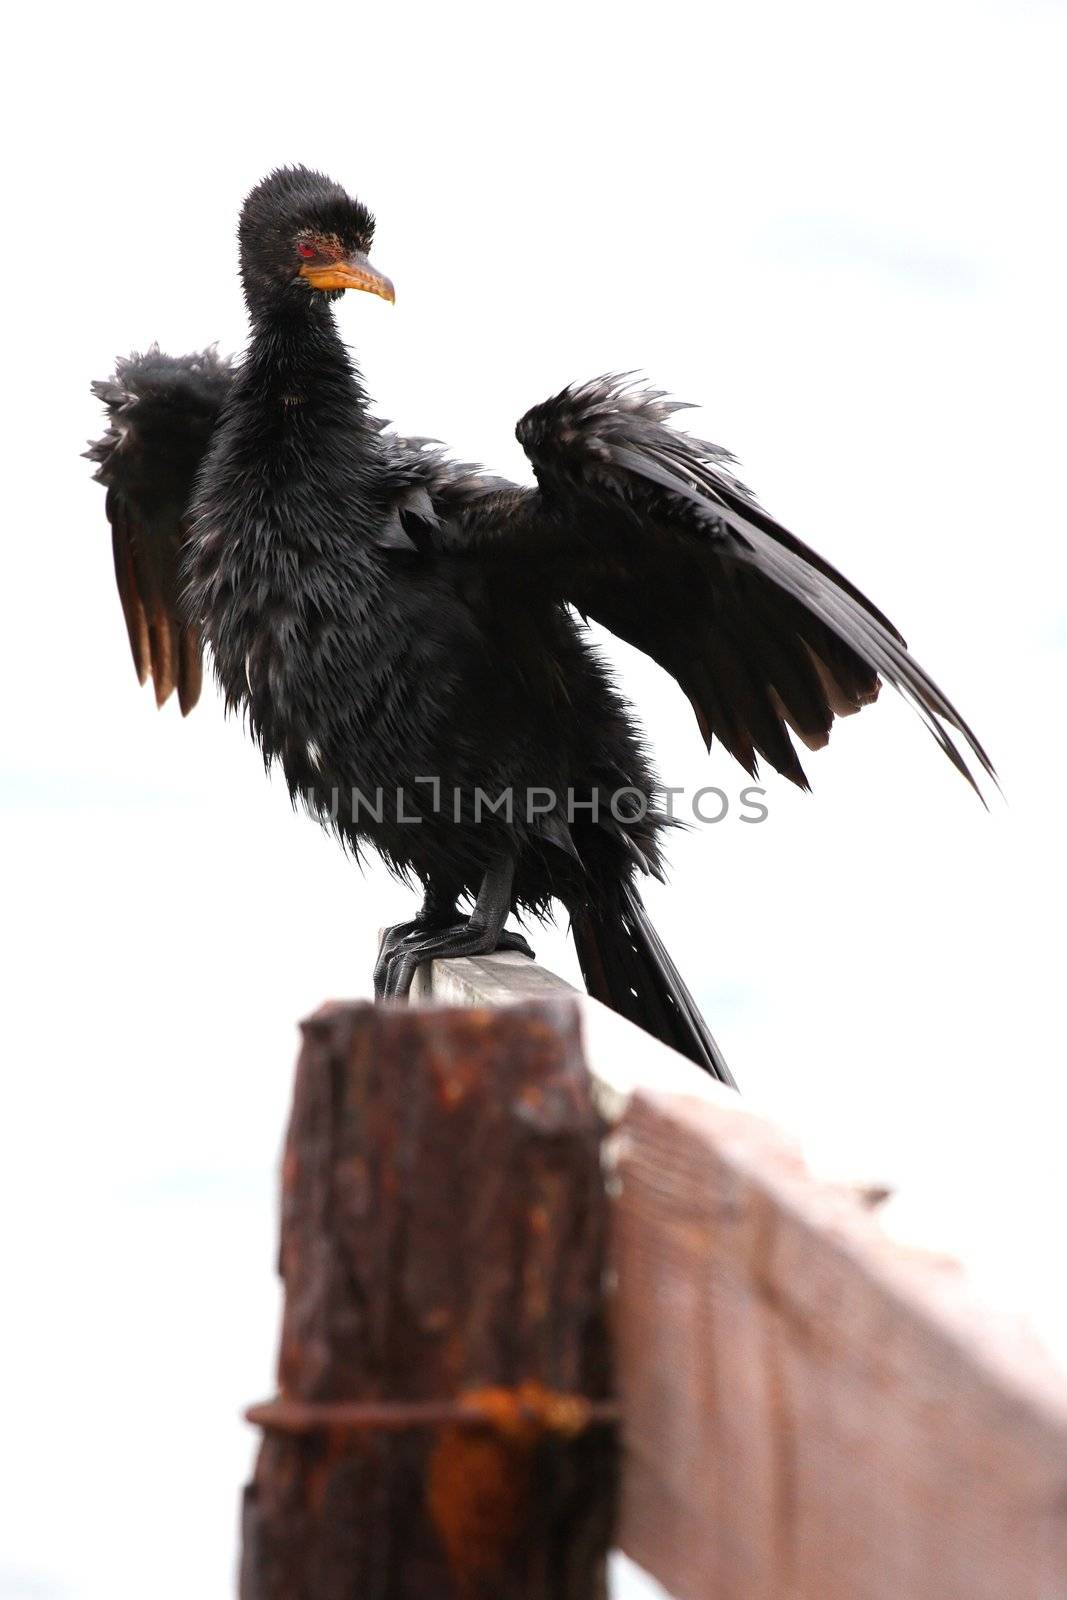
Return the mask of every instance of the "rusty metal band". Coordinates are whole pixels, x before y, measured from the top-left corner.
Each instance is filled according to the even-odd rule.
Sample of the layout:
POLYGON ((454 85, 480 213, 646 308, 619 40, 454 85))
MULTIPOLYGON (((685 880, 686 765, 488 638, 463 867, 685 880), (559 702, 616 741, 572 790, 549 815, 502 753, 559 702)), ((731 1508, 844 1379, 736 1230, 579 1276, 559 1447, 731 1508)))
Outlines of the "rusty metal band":
POLYGON ((246 1420, 264 1430, 298 1435, 338 1429, 357 1431, 398 1431, 449 1426, 498 1429, 529 1428, 571 1435, 595 1426, 615 1424, 621 1415, 617 1400, 591 1400, 577 1395, 545 1392, 534 1398, 520 1391, 497 1391, 490 1402, 476 1393, 461 1399, 395 1402, 379 1401, 308 1401, 282 1396, 252 1405, 244 1413, 246 1420))

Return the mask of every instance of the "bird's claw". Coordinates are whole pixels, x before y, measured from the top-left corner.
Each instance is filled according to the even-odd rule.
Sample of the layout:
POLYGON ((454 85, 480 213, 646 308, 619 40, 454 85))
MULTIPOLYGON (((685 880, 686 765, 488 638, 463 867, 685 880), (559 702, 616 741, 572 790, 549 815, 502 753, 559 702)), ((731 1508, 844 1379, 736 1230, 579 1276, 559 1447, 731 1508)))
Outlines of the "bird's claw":
POLYGON ((482 955, 506 951, 517 952, 532 960, 536 954, 522 934, 507 929, 495 934, 472 918, 448 928, 431 931, 417 924, 399 925, 384 936, 375 972, 375 994, 377 999, 403 998, 408 995, 419 967, 430 960, 482 955))
POLYGON ((495 953, 506 952, 512 952, 521 954, 531 960, 536 960, 536 953, 525 938, 520 933, 506 930, 499 935, 495 949, 495 953))
POLYGON ((381 999, 384 995, 390 955, 404 940, 414 936, 425 937, 428 931, 427 924, 415 919, 389 926, 383 931, 380 942, 378 955, 373 975, 375 999, 381 999))

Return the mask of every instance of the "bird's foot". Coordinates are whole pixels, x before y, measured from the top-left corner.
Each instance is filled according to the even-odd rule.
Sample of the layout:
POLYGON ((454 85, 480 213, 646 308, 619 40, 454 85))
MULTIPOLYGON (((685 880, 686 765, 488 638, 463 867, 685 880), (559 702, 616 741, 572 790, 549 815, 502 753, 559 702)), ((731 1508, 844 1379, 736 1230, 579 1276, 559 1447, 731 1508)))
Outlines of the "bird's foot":
POLYGON ((453 926, 432 932, 416 925, 408 925, 409 931, 389 944, 384 940, 375 973, 376 998, 407 998, 419 966, 430 960, 490 954, 502 951, 515 951, 535 960, 535 953, 521 934, 508 930, 496 930, 482 922, 475 913, 472 917, 453 926))
POLYGON ((423 918, 417 918, 386 927, 382 934, 373 977, 375 998, 380 1000, 385 994, 385 984, 390 955, 403 940, 414 937, 426 937, 433 929, 423 918))

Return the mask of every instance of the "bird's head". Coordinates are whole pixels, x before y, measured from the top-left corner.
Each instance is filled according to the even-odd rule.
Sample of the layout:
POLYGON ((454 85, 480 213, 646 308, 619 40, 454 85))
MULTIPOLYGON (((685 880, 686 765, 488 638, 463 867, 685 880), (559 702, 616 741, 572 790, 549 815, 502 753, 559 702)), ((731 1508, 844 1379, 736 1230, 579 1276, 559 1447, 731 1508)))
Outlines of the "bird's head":
POLYGON ((299 304, 323 296, 332 300, 348 289, 363 290, 394 301, 393 285, 368 260, 375 220, 367 208, 327 177, 301 166, 274 171, 251 191, 243 205, 239 226, 241 273, 247 301, 253 310, 273 304, 299 304))

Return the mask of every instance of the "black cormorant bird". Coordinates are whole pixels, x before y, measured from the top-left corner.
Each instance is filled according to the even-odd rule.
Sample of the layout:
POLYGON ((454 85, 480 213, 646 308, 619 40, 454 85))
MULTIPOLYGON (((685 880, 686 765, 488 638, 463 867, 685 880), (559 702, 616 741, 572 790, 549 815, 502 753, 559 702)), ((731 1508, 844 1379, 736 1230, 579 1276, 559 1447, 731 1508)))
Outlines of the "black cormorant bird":
POLYGON ((564 389, 517 424, 537 487, 519 487, 452 460, 432 441, 398 437, 372 415, 359 371, 338 333, 329 302, 350 288, 393 299, 392 285, 367 259, 375 226, 369 210, 324 175, 299 167, 274 172, 249 194, 239 219, 240 269, 252 327, 248 354, 235 366, 209 352, 176 360, 155 351, 120 362, 114 378, 93 386, 110 413, 106 435, 89 450, 106 487, 118 585, 139 679, 152 675, 160 704, 176 689, 184 713, 200 694, 202 645, 208 644, 228 707, 241 709, 268 762, 280 761, 289 787, 354 850, 371 843, 394 871, 423 885, 422 910, 384 938, 374 978, 377 995, 402 996, 426 959, 528 947, 504 922, 513 911, 543 915, 555 899, 568 909, 588 990, 728 1083, 732 1079, 708 1028, 648 919, 634 882, 641 872, 660 873, 663 826, 652 766, 635 722, 579 619, 593 618, 668 669, 688 696, 707 745, 716 737, 753 777, 759 757, 806 789, 791 732, 812 751, 826 743, 834 720, 874 701, 883 678, 909 699, 946 755, 974 783, 953 733, 987 775, 993 768, 970 728, 906 649, 899 632, 849 581, 767 515, 734 475, 731 455, 670 425, 674 404, 615 376, 564 389))

